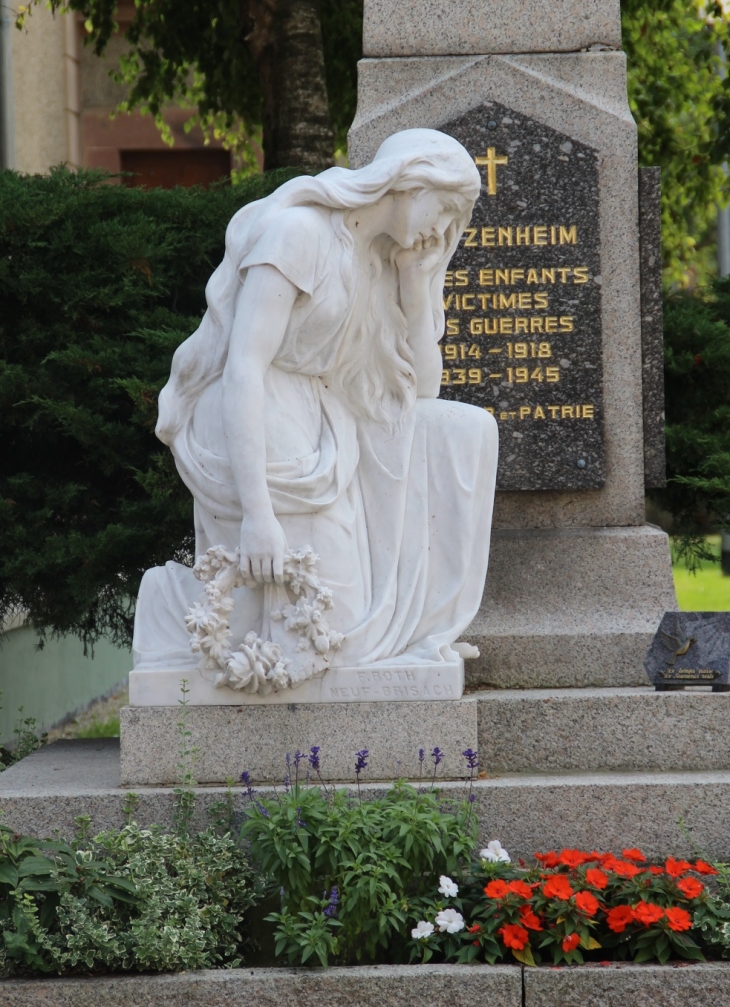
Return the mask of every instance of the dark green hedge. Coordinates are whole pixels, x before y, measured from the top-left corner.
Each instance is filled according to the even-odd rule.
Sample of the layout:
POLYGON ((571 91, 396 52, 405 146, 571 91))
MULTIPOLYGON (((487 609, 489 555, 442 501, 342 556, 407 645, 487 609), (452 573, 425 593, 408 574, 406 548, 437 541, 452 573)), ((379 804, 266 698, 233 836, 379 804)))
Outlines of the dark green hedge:
POLYGON ((204 285, 222 256, 225 225, 239 206, 268 194, 294 172, 274 172, 237 186, 149 191, 106 184, 101 173, 58 170, 48 177, 0 173, 0 619, 16 609, 26 609, 39 631, 75 634, 91 644, 103 634, 122 645, 131 642, 131 603, 145 568, 188 555, 192 544, 192 504, 175 472, 169 452, 154 436, 157 392, 167 379, 173 349, 195 329, 205 308, 204 285))
POLYGON ((674 518, 674 531, 685 535, 700 534, 726 522, 730 513, 730 280, 722 280, 710 290, 670 295, 665 300, 665 382, 668 485, 666 490, 652 495, 674 518))

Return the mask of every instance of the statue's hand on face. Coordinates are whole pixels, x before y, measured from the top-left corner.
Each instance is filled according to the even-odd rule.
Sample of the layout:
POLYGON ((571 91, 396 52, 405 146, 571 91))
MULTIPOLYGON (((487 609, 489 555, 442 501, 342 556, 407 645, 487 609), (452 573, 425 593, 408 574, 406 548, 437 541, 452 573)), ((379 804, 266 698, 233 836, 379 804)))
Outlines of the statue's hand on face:
POLYGON ((257 585, 274 582, 283 584, 283 571, 284 555, 287 548, 287 541, 281 525, 272 513, 265 516, 255 515, 244 518, 241 527, 241 556, 240 567, 243 574, 257 585))
POLYGON ((419 273, 428 274, 445 255, 445 239, 444 234, 425 237, 418 236, 411 247, 400 249, 395 256, 395 261, 401 277, 419 273))
POLYGON ((391 204, 388 220, 388 233, 404 250, 418 254, 402 257, 403 264, 421 262, 427 257, 430 263, 434 261, 439 253, 444 254, 445 235, 449 227, 453 224, 454 216, 453 200, 445 193, 435 190, 420 189, 395 192, 391 194, 391 204))

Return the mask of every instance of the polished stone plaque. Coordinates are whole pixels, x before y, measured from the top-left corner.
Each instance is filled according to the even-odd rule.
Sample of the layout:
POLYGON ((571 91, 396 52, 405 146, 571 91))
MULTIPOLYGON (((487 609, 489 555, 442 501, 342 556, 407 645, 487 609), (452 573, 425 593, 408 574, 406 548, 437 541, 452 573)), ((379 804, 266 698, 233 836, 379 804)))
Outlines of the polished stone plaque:
POLYGON ((605 481, 602 386, 601 275, 597 154, 592 148, 496 103, 487 103, 439 128, 459 140, 473 156, 483 178, 482 191, 469 226, 450 265, 444 288, 445 329, 441 396, 476 404, 492 412, 499 424, 501 445, 497 487, 504 490, 586 489, 601 487, 605 481))
POLYGON ((682 689, 686 686, 709 685, 716 691, 730 691, 730 612, 666 612, 645 658, 644 665, 651 680, 659 692, 682 689))

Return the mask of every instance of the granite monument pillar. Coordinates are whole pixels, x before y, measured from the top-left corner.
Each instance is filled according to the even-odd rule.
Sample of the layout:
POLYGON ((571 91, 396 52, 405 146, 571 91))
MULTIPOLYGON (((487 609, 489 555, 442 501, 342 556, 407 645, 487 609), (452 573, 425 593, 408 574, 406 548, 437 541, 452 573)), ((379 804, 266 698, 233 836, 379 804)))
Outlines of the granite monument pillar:
POLYGON ((348 139, 351 166, 366 164, 387 135, 406 128, 432 126, 458 139, 472 155, 482 175, 482 192, 445 279, 442 396, 482 406, 498 420, 501 447, 489 578, 480 612, 463 637, 480 648, 481 658, 466 665, 472 685, 524 688, 645 684, 642 658, 664 610, 676 607, 667 536, 645 522, 645 441, 658 433, 645 422, 645 388, 658 386, 641 371, 662 364, 642 354, 641 261, 636 127, 628 105, 618 0, 480 3, 471 0, 411 0, 398 6, 398 17, 384 0, 364 0, 364 59, 360 62, 358 110, 348 139))

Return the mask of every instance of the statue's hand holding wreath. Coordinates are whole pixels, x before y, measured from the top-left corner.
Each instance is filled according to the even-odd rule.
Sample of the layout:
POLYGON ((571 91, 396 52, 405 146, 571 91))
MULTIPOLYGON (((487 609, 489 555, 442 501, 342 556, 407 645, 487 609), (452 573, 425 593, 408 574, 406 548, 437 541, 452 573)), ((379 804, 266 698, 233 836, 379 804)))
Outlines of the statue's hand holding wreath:
POLYGON ((259 585, 274 583, 283 584, 284 555, 287 549, 287 542, 284 532, 273 511, 269 514, 244 517, 241 527, 240 545, 241 549, 240 567, 243 574, 251 579, 252 584, 259 585))

